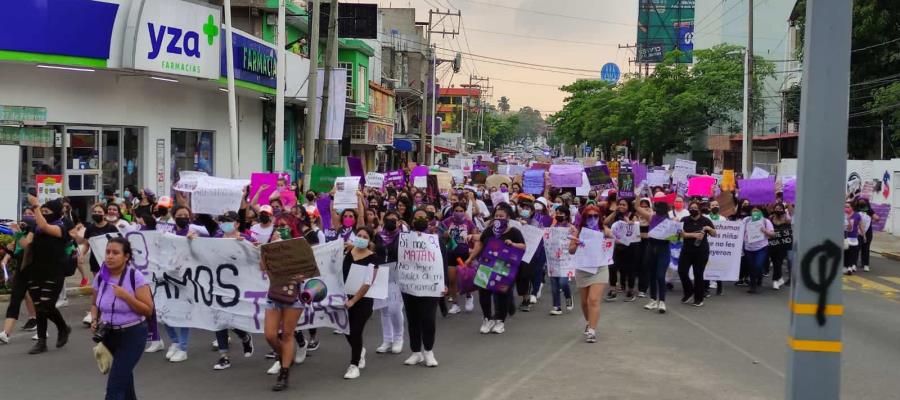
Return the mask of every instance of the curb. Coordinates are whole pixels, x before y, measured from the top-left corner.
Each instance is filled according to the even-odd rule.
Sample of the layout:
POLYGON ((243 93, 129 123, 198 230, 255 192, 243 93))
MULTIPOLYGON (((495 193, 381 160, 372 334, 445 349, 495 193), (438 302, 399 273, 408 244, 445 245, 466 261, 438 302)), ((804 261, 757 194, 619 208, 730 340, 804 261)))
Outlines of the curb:
POLYGON ((887 259, 889 259, 895 261, 900 261, 900 253, 881 251, 872 250, 872 254, 873 253, 877 254, 887 259))

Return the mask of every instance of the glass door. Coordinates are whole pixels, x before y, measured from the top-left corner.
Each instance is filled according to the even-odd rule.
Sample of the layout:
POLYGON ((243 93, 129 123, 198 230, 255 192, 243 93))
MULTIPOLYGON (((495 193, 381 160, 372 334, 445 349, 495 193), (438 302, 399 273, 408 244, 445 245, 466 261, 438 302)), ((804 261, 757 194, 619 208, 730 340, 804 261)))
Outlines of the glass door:
POLYGON ((102 189, 103 193, 113 193, 119 198, 123 192, 121 185, 122 162, 122 158, 120 153, 122 149, 121 142, 121 130, 116 128, 102 128, 102 189))
POLYGON ((101 191, 101 134, 99 128, 91 127, 67 127, 65 135, 65 162, 64 175, 66 196, 89 196, 98 197, 101 191))

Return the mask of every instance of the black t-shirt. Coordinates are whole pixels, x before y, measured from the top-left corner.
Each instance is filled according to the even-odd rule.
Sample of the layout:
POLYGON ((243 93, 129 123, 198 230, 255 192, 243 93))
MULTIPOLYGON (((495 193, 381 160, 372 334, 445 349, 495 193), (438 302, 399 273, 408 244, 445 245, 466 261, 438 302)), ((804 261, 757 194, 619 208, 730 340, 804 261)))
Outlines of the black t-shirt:
MULTIPOLYGON (((85 240, 98 236, 104 235, 110 233, 118 233, 118 230, 113 224, 107 223, 101 227, 94 224, 90 224, 85 227, 85 231, 84 236, 85 240)), ((99 271, 100 266, 95 257, 92 256, 88 258, 90 259, 91 270, 94 272, 99 271)))
POLYGON ((359 260, 354 260, 352 253, 348 252, 345 256, 342 269, 344 282, 348 278, 350 270, 353 264, 364 265, 373 264, 377 270, 379 264, 379 260, 375 252, 370 255, 359 260))
MULTIPOLYGON (((683 224, 683 231, 686 233, 697 233, 702 231, 704 227, 708 226, 715 229, 715 227, 711 220, 706 217, 701 215, 698 219, 695 220, 689 216, 683 217, 681 221, 683 224)), ((698 246, 696 243, 696 239, 690 238, 684 238, 683 249, 708 248, 708 241, 705 235, 701 242, 698 246)))
MULTIPOLYGON (((517 228, 509 228, 506 232, 500 235, 499 239, 502 241, 510 240, 514 243, 521 244, 525 244, 524 238, 521 233, 517 228)), ((480 236, 480 240, 482 244, 486 245, 489 240, 495 236, 493 231, 491 228, 487 228, 480 236)))
POLYGON ((39 232, 35 233, 33 241, 31 245, 32 257, 32 262, 29 267, 29 276, 33 279, 37 280, 42 279, 55 279, 64 277, 64 265, 66 261, 66 249, 71 241, 68 231, 73 227, 62 219, 49 224, 60 227, 61 233, 61 237, 56 237, 45 233, 39 232))

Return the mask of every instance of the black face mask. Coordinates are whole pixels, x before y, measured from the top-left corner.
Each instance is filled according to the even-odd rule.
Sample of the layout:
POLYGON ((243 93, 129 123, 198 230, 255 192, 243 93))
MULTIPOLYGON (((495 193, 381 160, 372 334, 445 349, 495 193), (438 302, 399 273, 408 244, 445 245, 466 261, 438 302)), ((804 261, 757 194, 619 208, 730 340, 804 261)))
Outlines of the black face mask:
POLYGON ((416 231, 421 232, 425 231, 428 227, 428 220, 419 218, 418 218, 413 221, 413 229, 416 231))
POLYGON ((719 214, 720 210, 720 208, 718 207, 712 207, 710 210, 711 213, 714 214, 719 214))
POLYGON ((777 210, 772 213, 777 216, 781 216, 785 214, 785 211, 779 211, 777 210))
POLYGON ((104 215, 100 214, 92 214, 92 219, 95 223, 99 223, 104 219, 104 215))
POLYGON ((689 212, 690 216, 695 217, 699 216, 700 215, 700 211, 696 209, 690 209, 689 212))
POLYGON ((428 220, 434 220, 435 216, 435 213, 433 212, 428 211, 426 213, 428 220))
POLYGON ((311 202, 315 200, 315 198, 316 198, 314 194, 307 194, 306 197, 307 201, 311 202))
POLYGON ((751 212, 752 208, 750 205, 746 205, 742 206, 742 211, 745 213, 749 214, 751 212))
POLYGON ((393 219, 389 219, 384 221, 384 226, 385 230, 389 231, 393 231, 397 229, 397 221, 393 219))
POLYGON ((178 228, 181 229, 187 228, 190 223, 190 219, 186 217, 177 217, 179 218, 175 218, 175 223, 178 228))
POLYGON ((562 215, 558 215, 560 216, 556 216, 555 218, 558 223, 561 223, 566 221, 566 216, 562 215))
POLYGON ((708 207, 701 208, 701 213, 705 214, 709 214, 710 210, 708 207))
POLYGON ((267 224, 271 222, 271 216, 264 214, 263 214, 259 216, 259 222, 263 224, 267 224))
POLYGON ((158 218, 160 218, 168 214, 168 209, 164 207, 160 207, 154 212, 154 216, 158 218))

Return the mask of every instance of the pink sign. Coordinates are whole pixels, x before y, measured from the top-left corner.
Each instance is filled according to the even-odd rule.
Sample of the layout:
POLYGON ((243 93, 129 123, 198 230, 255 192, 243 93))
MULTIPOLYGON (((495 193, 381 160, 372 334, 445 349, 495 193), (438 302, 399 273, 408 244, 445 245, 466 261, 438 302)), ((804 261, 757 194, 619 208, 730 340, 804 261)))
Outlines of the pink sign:
POLYGON ((251 199, 260 189, 262 185, 268 185, 268 187, 260 193, 258 200, 259 205, 265 205, 269 204, 269 199, 272 194, 278 187, 278 181, 279 177, 285 178, 284 186, 280 195, 282 199, 282 204, 285 208, 289 208, 296 204, 296 198, 290 191, 291 176, 286 173, 252 173, 250 188, 248 195, 251 199))
POLYGON ((688 179, 688 189, 687 194, 688 196, 711 197, 713 187, 716 183, 716 178, 709 176, 695 176, 688 179))

